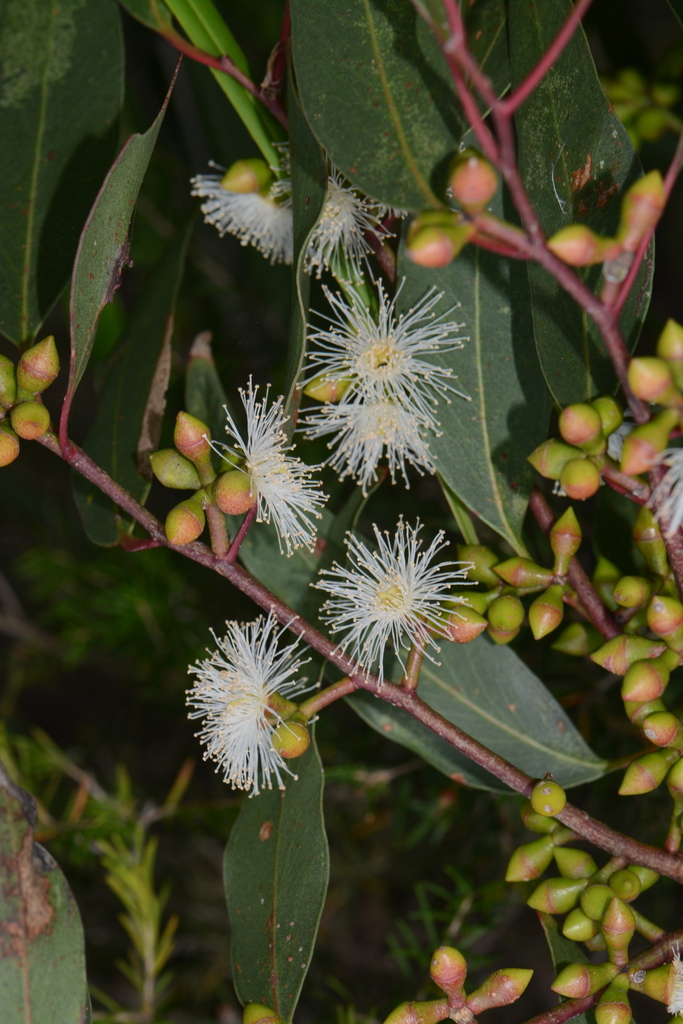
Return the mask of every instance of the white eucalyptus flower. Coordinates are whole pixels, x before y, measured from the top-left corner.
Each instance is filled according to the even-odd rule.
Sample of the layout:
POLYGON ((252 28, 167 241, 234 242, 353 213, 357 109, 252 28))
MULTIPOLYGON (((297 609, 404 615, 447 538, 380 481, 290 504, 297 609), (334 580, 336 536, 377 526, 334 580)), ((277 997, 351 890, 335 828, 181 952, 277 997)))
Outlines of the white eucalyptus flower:
POLYGON ((438 645, 428 631, 445 637, 447 628, 443 607, 445 600, 453 600, 450 589, 464 581, 471 563, 447 562, 430 566, 436 555, 447 545, 441 531, 424 551, 418 536, 422 524, 410 527, 400 518, 393 539, 373 525, 377 546, 376 552, 352 535, 348 534, 348 568, 336 564, 329 570, 321 570, 322 579, 314 586, 332 595, 322 606, 322 614, 333 634, 344 633, 337 649, 348 653, 368 673, 375 667, 383 680, 383 661, 387 644, 391 644, 403 666, 402 651, 417 642, 438 651, 438 645))
POLYGON ((211 442, 215 450, 226 449, 244 461, 239 468, 250 477, 252 491, 257 502, 257 522, 274 522, 282 552, 284 546, 289 556, 296 547, 313 548, 317 528, 311 518, 322 518, 318 510, 327 500, 319 482, 311 478, 313 471, 319 467, 306 465, 297 457, 286 454, 294 448, 288 444, 283 428, 288 418, 284 415, 282 395, 268 408, 269 386, 263 399, 258 400, 258 386, 254 387, 250 377, 247 392, 240 388, 240 394, 246 413, 246 439, 240 432, 226 407, 226 431, 232 443, 211 442))
POLYGON ((618 428, 609 435, 607 443, 607 454, 616 462, 620 463, 624 440, 635 428, 636 424, 632 416, 631 412, 627 409, 624 414, 624 419, 618 428))
POLYGON ((359 281, 363 278, 362 264, 373 249, 365 237, 366 233, 374 234, 379 240, 387 237, 389 233, 384 230, 378 217, 376 206, 370 199, 361 196, 349 185, 345 184, 343 174, 332 166, 328 175, 327 196, 320 220, 309 239, 304 268, 307 273, 315 273, 320 279, 323 269, 331 270, 338 278, 359 281))
POLYGON ((309 688, 304 678, 294 678, 306 662, 295 656, 298 640, 288 646, 277 649, 280 633, 272 613, 249 624, 226 622, 227 632, 222 639, 213 634, 218 648, 204 661, 189 667, 188 672, 197 677, 193 687, 187 691, 187 702, 194 710, 189 712, 189 719, 203 719, 201 731, 196 734, 206 747, 204 758, 216 761, 224 774, 224 780, 234 788, 247 790, 253 787, 253 795, 258 794, 260 785, 272 789, 273 779, 283 788, 282 771, 294 776, 280 754, 273 748, 272 734, 281 721, 282 697, 289 701, 309 688))
POLYGON ((205 221, 216 227, 221 237, 227 233, 235 235, 243 246, 252 245, 273 263, 280 262, 291 265, 293 257, 293 220, 289 180, 285 178, 274 183, 267 193, 256 192, 242 193, 230 191, 221 186, 222 174, 196 175, 191 179, 192 194, 206 199, 201 206, 205 221))
POLYGON ((672 979, 671 977, 670 1001, 667 1007, 667 1012, 672 1015, 683 1014, 683 963, 681 962, 680 949, 677 947, 673 954, 671 965, 672 979))
POLYGON ((659 457, 658 464, 668 466, 666 474, 655 489, 650 499, 649 504, 658 520, 663 524, 666 538, 670 538, 677 532, 683 522, 683 448, 666 449, 659 457))

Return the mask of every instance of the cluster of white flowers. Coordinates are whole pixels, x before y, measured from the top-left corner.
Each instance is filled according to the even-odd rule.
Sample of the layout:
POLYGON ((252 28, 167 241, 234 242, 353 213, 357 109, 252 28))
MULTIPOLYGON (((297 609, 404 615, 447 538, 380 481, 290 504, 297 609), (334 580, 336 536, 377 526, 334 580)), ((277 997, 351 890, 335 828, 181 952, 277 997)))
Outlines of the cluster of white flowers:
POLYGON ((672 538, 683 524, 683 448, 671 448, 664 451, 659 458, 659 464, 667 466, 667 472, 651 496, 649 503, 656 517, 661 522, 666 538, 672 538))
POLYGON ((234 788, 247 790, 253 787, 253 793, 258 795, 260 786, 272 788, 274 778, 280 788, 284 786, 281 771, 293 775, 281 755, 274 749, 272 739, 274 730, 282 721, 276 696, 290 700, 309 689, 306 679, 296 678, 304 662, 294 655, 299 641, 278 649, 279 631, 272 613, 265 619, 261 617, 251 624, 228 623, 225 637, 214 636, 218 649, 207 659, 187 669, 198 678, 187 694, 187 703, 194 709, 189 714, 189 719, 203 719, 202 730, 196 734, 206 747, 204 758, 216 761, 224 774, 224 780, 234 788))
POLYGON ((309 339, 314 345, 309 355, 309 375, 306 383, 343 383, 346 389, 339 403, 329 402, 306 413, 300 421, 309 438, 332 435, 330 463, 342 478, 348 474, 357 479, 365 493, 376 477, 381 457, 386 456, 392 481, 400 471, 407 485, 407 463, 424 472, 435 472, 427 441, 430 433, 438 433, 439 424, 435 414, 439 396, 449 402, 449 392, 468 398, 455 388, 453 370, 422 358, 426 355, 442 354, 462 347, 465 340, 456 333, 464 326, 448 319, 452 309, 436 316, 433 309, 442 295, 432 287, 408 313, 396 316, 396 305, 404 281, 393 299, 389 298, 380 280, 377 286, 378 310, 375 318, 356 289, 348 288, 349 301, 324 289, 334 315, 322 317, 327 321, 325 328, 311 331, 309 339))
POLYGON ((226 406, 226 432, 231 439, 230 445, 212 440, 211 445, 219 455, 226 450, 240 460, 239 469, 249 476, 252 494, 257 502, 257 522, 273 523, 277 533, 281 551, 284 545, 289 556, 298 547, 313 548, 317 529, 311 517, 319 519, 321 515, 318 509, 326 503, 327 497, 322 491, 320 482, 312 478, 312 473, 320 467, 307 465, 297 457, 286 454, 294 448, 288 444, 284 428, 287 421, 281 396, 268 407, 269 387, 262 399, 258 401, 258 386, 254 386, 250 377, 246 392, 240 388, 240 394, 246 414, 246 436, 242 435, 226 406))

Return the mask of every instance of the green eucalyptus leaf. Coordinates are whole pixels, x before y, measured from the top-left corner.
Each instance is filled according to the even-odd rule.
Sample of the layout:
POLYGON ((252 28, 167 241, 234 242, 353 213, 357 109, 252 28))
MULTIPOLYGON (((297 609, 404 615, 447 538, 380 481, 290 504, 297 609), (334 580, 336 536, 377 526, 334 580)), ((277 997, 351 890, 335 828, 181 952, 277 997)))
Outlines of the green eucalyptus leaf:
POLYGON ((197 336, 190 351, 185 378, 185 410, 199 419, 209 427, 213 439, 222 440, 225 434, 226 417, 225 407, 228 403, 222 383, 217 372, 211 349, 211 334, 205 333, 197 336))
POLYGON ((136 134, 130 137, 111 168, 92 208, 82 232, 72 276, 71 299, 71 362, 69 384, 65 401, 70 402, 88 363, 100 314, 105 304, 110 301, 119 282, 119 277, 128 260, 128 231, 135 204, 167 107, 176 77, 176 70, 160 112, 148 131, 142 135, 136 134))
MULTIPOLYGON (((317 0, 291 0, 293 58, 302 105, 313 130, 334 163, 364 192, 389 206, 414 210, 441 203, 448 164, 467 128, 455 96, 447 63, 431 30, 409 0, 338 0, 334 3, 322 3, 317 0)), ((499 91, 508 83, 507 55, 505 51, 505 2, 496 0, 480 12, 481 4, 467 5, 468 26, 476 55, 499 91)))
MULTIPOLYGON (((131 314, 126 330, 106 369, 100 389, 98 412, 83 446, 87 454, 137 501, 145 503, 152 479, 148 455, 157 448, 171 363, 171 338, 177 294, 183 273, 188 242, 194 223, 193 219, 184 229, 178 231, 162 259, 150 275, 131 314)), ((113 502, 82 476, 74 475, 74 492, 84 528, 90 540, 99 545, 112 546, 119 542, 117 509, 113 502)))
POLYGON ((0 764, 0 861, 2 865, 2 884, 0 894, 0 1003, 3 1024, 82 1024, 86 1013, 86 986, 84 936, 78 909, 62 872, 49 853, 32 839, 37 815, 34 798, 13 783, 0 764))
POLYGON ((224 879, 232 932, 232 956, 234 985, 242 1003, 265 1003, 276 1011, 287 1024, 291 1021, 310 962, 327 889, 329 873, 329 859, 322 807, 324 774, 313 736, 308 752, 290 763, 297 779, 287 779, 286 790, 266 790, 244 802, 225 851, 224 879))
MULTIPOLYGON (((437 362, 450 366, 457 377, 457 386, 471 401, 453 394, 450 404, 440 401, 437 414, 441 433, 429 441, 440 477, 462 503, 508 541, 516 553, 525 553, 520 534, 535 473, 526 458, 546 437, 551 399, 542 375, 533 341, 528 280, 524 265, 469 245, 453 263, 443 269, 433 270, 415 265, 407 258, 404 245, 399 249, 398 278, 406 277, 397 304, 397 312, 407 312, 432 286, 443 294, 433 309, 439 314, 453 308, 450 318, 464 324, 458 334, 466 339, 462 349, 441 355, 437 362)), ((505 215, 500 191, 491 205, 492 213, 505 215)))
MULTIPOLYGON (((572 223, 581 223, 603 236, 613 236, 618 229, 622 194, 643 173, 627 133, 602 90, 584 32, 579 28, 558 60, 515 114, 522 179, 548 236, 572 223)), ((602 340, 592 320, 546 271, 531 262, 528 266, 533 302, 534 331, 541 364, 549 388, 560 405, 584 401, 617 387, 614 371, 602 340)), ((536 64, 574 8, 570 0, 560 0, 550 5, 529 4, 526 0, 511 0, 509 11, 510 55, 513 84, 520 82, 536 64)), ((621 327, 629 347, 635 347, 650 299, 654 252, 650 249, 622 314, 621 327)), ((601 266, 583 269, 578 276, 597 294, 602 284, 601 266)))
POLYGON ((121 6, 133 17, 146 26, 167 36, 173 36, 174 32, 170 13, 163 0, 118 0, 121 6))
MULTIPOLYGON (((509 647, 496 645, 483 636, 467 645, 442 642, 438 666, 425 660, 420 677, 419 694, 427 704, 466 733, 534 778, 540 778, 550 771, 559 784, 567 788, 598 778, 606 772, 607 764, 591 750, 562 708, 539 679, 509 647)), ((454 751, 446 744, 426 728, 416 729, 405 712, 366 695, 355 694, 347 699, 361 717, 382 734, 408 747, 445 774, 478 788, 501 790, 501 783, 481 772, 454 751)))
POLYGON ((30 342, 68 281, 81 229, 116 150, 123 85, 123 53, 118 11, 113 0, 60 0, 59 4, 38 0, 5 0, 0 6, 0 181, 0 332, 17 344, 30 342))

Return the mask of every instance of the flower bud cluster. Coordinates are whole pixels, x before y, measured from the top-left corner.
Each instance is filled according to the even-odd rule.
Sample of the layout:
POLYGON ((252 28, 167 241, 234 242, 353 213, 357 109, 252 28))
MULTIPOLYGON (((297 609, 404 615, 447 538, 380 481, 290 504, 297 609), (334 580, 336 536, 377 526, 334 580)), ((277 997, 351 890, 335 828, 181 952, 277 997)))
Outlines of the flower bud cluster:
POLYGON ((641 73, 633 68, 623 68, 615 78, 603 78, 602 84, 615 112, 626 128, 636 151, 640 149, 643 141, 656 141, 667 131, 680 132, 680 121, 671 109, 680 99, 680 88, 675 82, 665 79, 653 83, 649 85, 641 73))
POLYGON ((0 354, 0 467, 8 465, 18 457, 20 448, 20 439, 35 440, 44 435, 50 427, 50 414, 42 402, 42 394, 56 378, 59 372, 59 359, 53 336, 49 336, 31 347, 22 354, 16 367, 8 357, 0 354))

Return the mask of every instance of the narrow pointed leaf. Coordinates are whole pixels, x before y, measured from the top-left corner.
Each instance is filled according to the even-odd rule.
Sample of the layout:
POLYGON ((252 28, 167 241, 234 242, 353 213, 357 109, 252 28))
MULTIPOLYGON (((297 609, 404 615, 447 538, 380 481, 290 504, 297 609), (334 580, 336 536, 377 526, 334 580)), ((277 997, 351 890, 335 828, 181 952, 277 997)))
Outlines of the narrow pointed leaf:
POLYGON ((18 345, 31 341, 68 280, 82 227, 115 152, 123 85, 123 49, 117 8, 113 0, 84 3, 72 0, 52 4, 43 0, 4 0, 0 22, 0 140, 0 278, 0 332, 18 345))
MULTIPOLYGON (((579 28, 557 62, 516 114, 520 167, 525 186, 549 237, 568 224, 580 223, 607 237, 617 232, 624 190, 643 173, 628 135, 603 92, 583 30, 579 28)), ((616 377, 603 343, 592 321, 546 271, 534 264, 528 264, 533 303, 534 332, 543 371, 552 394, 561 405, 585 400, 616 388, 616 377)), ((541 6, 522 0, 511 0, 509 14, 510 56, 513 84, 523 79, 545 51, 574 7, 569 0, 541 6)), ((650 250, 621 317, 621 328, 630 347, 635 346, 649 302, 654 258, 650 250)), ((580 277, 598 294, 602 281, 601 266, 582 271, 580 277)))
POLYGON ((206 424, 209 428, 213 439, 222 440, 226 422, 225 408, 227 401, 224 389, 216 368, 211 349, 211 334, 198 336, 195 340, 189 355, 185 378, 185 410, 206 424))
POLYGON ((49 853, 32 839, 36 818, 36 806, 33 797, 13 783, 0 764, 0 861, 2 865, 2 884, 0 891, 0 1005, 3 1024, 82 1024, 86 1014, 86 979, 83 929, 77 907, 63 874, 49 853))
POLYGON ((241 1003, 262 1002, 274 1009, 287 1023, 291 1021, 310 962, 327 889, 329 870, 329 856, 322 809, 324 776, 314 738, 306 754, 289 763, 299 780, 288 779, 286 790, 267 790, 243 803, 225 852, 224 880, 232 931, 233 979, 241 1003))

